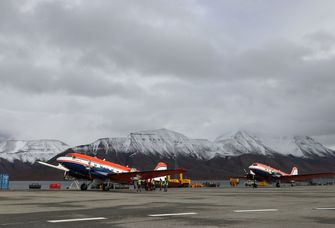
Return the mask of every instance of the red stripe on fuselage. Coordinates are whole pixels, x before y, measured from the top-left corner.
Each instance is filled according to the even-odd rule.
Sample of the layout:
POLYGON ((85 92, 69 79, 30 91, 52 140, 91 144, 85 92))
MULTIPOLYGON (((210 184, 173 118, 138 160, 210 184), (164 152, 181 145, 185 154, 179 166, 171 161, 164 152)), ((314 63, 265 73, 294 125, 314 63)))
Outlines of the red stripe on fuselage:
POLYGON ((259 166, 270 170, 273 172, 276 172, 282 174, 284 176, 288 176, 291 174, 288 174, 280 170, 278 170, 274 168, 260 163, 256 163, 258 167, 259 166))
POLYGON ((105 161, 95 157, 92 157, 90 156, 77 153, 70 153, 65 156, 69 157, 73 157, 82 159, 86 160, 100 164, 101 164, 112 167, 112 168, 121 170, 126 172, 130 172, 131 169, 128 167, 117 164, 107 161, 105 161))

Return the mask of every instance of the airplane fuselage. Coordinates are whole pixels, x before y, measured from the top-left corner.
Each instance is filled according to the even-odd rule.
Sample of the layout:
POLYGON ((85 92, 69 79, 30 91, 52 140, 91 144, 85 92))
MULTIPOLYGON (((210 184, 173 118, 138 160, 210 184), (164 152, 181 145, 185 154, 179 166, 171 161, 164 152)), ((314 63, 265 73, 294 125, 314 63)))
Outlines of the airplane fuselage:
POLYGON ((107 178, 107 175, 111 173, 119 173, 130 172, 131 168, 106 161, 93 157, 81 154, 75 153, 70 153, 65 156, 57 158, 57 160, 61 165, 69 170, 68 173, 70 175, 78 178, 89 179, 103 179, 107 178))
POLYGON ((282 171, 266 165, 259 163, 254 163, 250 166, 249 167, 250 172, 250 177, 251 177, 257 180, 264 180, 269 181, 276 180, 283 176, 287 176, 292 175, 282 171))

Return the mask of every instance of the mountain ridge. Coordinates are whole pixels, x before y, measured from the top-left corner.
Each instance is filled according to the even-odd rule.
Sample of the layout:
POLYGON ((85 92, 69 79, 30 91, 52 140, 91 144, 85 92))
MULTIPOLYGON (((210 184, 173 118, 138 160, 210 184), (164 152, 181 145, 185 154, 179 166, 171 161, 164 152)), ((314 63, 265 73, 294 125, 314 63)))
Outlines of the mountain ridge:
POLYGON ((309 136, 286 136, 258 135, 245 131, 238 131, 234 134, 230 135, 222 135, 213 141, 202 139, 191 139, 184 135, 176 132, 165 129, 159 129, 155 130, 151 130, 129 133, 127 137, 113 138, 107 138, 99 139, 92 143, 73 148, 76 149, 90 151, 94 152, 98 150, 114 150, 118 152, 159 154, 164 155, 173 156, 180 153, 187 155, 194 156, 200 159, 211 159, 216 156, 220 156, 224 157, 231 156, 238 156, 244 154, 258 154, 272 156, 275 154, 291 155, 299 157, 320 157, 335 156, 335 151, 324 146, 309 136))
POLYGON ((47 161, 48 160, 67 149, 70 148, 67 144, 58 140, 51 139, 31 140, 18 140, 11 139, 0 142, 0 158, 5 159, 11 162, 18 160, 24 162, 33 163, 37 160, 47 161))
MULTIPOLYGON (((278 137, 254 135, 249 132, 241 131, 231 135, 220 136, 214 141, 199 139, 192 139, 180 133, 163 129, 131 132, 126 137, 103 138, 88 144, 74 147, 43 147, 41 143, 37 144, 40 151, 33 150, 29 153, 29 147, 15 152, 13 148, 6 153, 0 148, 0 172, 10 173, 12 180, 59 180, 63 178, 63 173, 35 163, 36 159, 48 161, 49 163, 56 164, 56 158, 72 152, 82 153, 104 159, 141 170, 152 170, 159 161, 167 162, 169 168, 186 168, 187 176, 196 179, 218 179, 236 175, 243 175, 243 171, 253 162, 262 162, 282 170, 290 170, 294 164, 299 167, 299 172, 308 172, 335 171, 334 163, 335 159, 335 151, 325 147, 320 143, 308 136, 278 137), (283 153, 277 152, 287 148, 292 151, 283 153), (47 149, 54 148, 54 152, 47 149)), ((5 145, 2 141, 0 145, 5 145)), ((11 143, 16 142, 12 139, 11 143)), ((19 140, 19 144, 23 143, 19 140)))
MULTIPOLYGON (((280 154, 286 156, 293 155, 291 156, 310 158, 335 156, 335 151, 326 147, 311 137, 307 136, 276 136, 268 134, 259 134, 247 131, 237 131, 233 133, 221 135, 213 141, 205 139, 192 139, 180 133, 163 128, 161 129, 148 130, 133 132, 124 137, 102 138, 95 141, 89 144, 72 147, 73 150, 78 152, 96 154, 98 151, 107 153, 111 152, 132 154, 139 153, 150 155, 154 154, 167 157, 174 157, 179 154, 205 160, 209 160, 215 157, 222 157, 239 156, 245 154, 255 154, 269 156, 276 154, 280 154)), ((16 140, 10 139, 0 142, 0 157, 9 161, 18 160, 33 163, 37 160, 47 161, 58 154, 71 147, 58 140, 42 139, 44 140, 16 140)))

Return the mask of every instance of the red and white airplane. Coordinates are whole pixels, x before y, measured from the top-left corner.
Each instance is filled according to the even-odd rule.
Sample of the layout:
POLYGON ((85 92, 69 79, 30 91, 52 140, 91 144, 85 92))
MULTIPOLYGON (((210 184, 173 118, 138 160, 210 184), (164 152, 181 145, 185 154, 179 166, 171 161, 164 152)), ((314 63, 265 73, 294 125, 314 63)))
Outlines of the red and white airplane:
POLYGON ((111 182, 112 183, 130 184, 135 180, 146 180, 150 179, 159 178, 164 179, 168 175, 172 175, 186 172, 184 169, 180 169, 168 170, 166 164, 162 162, 159 162, 154 170, 150 171, 139 171, 133 168, 131 168, 107 161, 94 157, 82 154, 76 153, 70 153, 62 157, 57 157, 58 166, 47 163, 39 161, 39 163, 46 166, 64 171, 64 176, 66 179, 73 178, 82 180, 86 180, 90 183, 84 183, 80 185, 81 190, 87 190, 88 186, 94 183, 96 185, 101 185, 104 190, 108 190, 111 186, 111 182))
POLYGON ((266 165, 259 163, 253 163, 253 164, 249 166, 249 172, 245 174, 247 175, 245 177, 250 180, 254 180, 253 187, 257 187, 256 181, 265 181, 269 183, 274 182, 276 183, 276 187, 280 187, 280 183, 283 182, 293 183, 296 181, 305 181, 320 178, 335 177, 335 173, 315 173, 298 175, 298 169, 297 167, 293 167, 290 173, 286 173, 282 171, 266 165))

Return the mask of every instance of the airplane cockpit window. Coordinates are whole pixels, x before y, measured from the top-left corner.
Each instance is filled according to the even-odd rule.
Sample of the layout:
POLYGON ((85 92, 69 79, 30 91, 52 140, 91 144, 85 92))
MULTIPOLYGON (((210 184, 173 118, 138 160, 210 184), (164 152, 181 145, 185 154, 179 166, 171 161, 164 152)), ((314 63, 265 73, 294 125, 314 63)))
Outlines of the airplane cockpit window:
POLYGON ((253 163, 252 166, 257 166, 257 163, 253 163))

